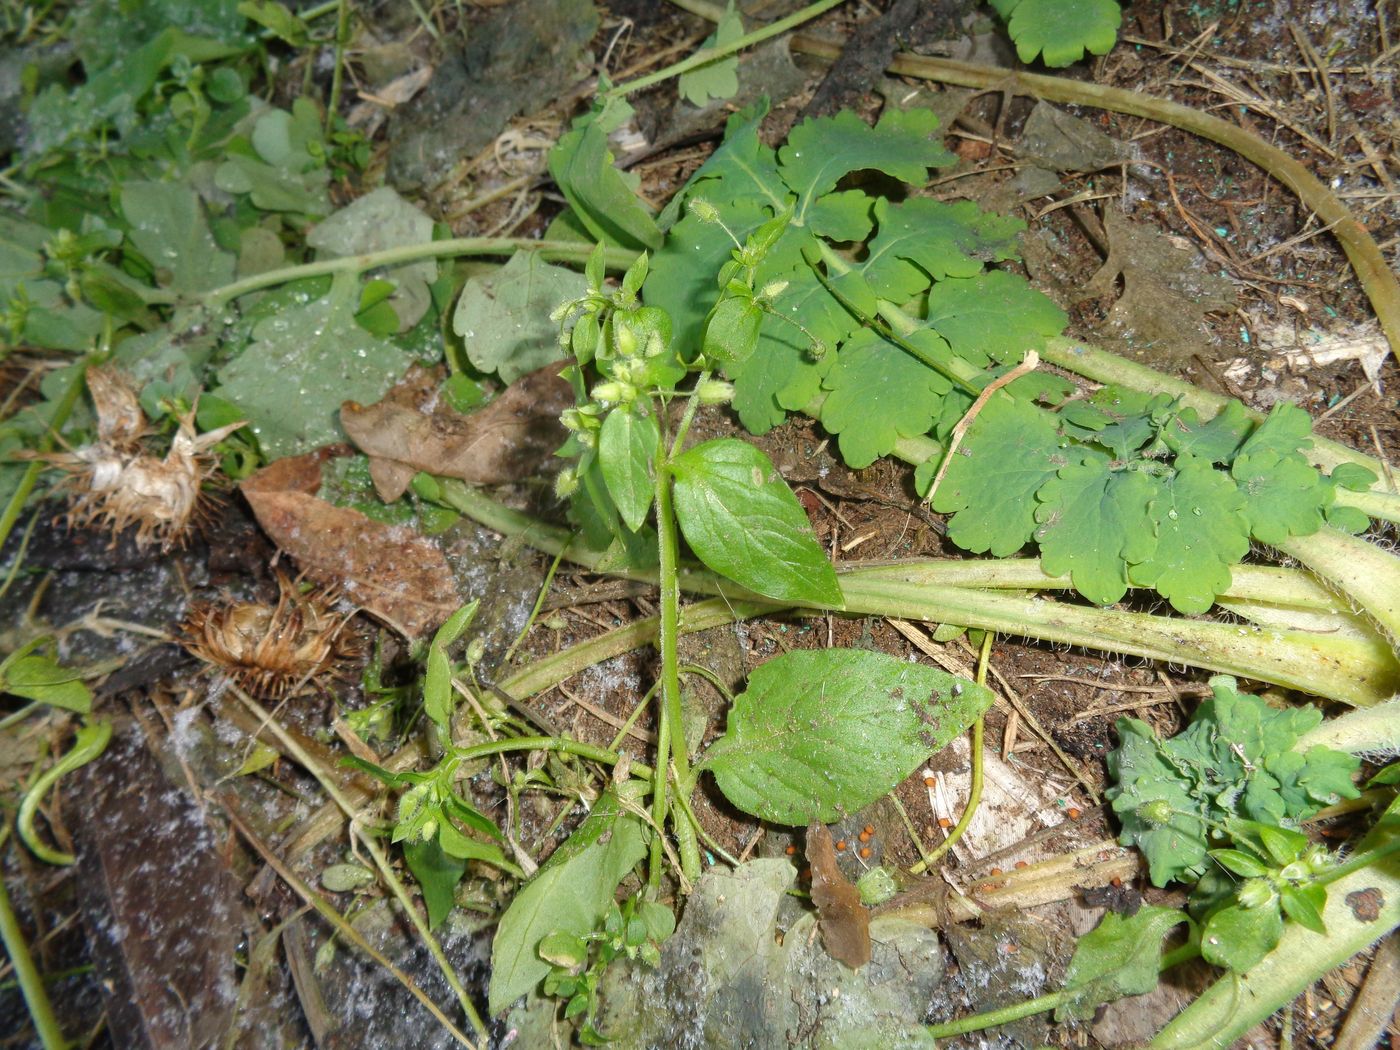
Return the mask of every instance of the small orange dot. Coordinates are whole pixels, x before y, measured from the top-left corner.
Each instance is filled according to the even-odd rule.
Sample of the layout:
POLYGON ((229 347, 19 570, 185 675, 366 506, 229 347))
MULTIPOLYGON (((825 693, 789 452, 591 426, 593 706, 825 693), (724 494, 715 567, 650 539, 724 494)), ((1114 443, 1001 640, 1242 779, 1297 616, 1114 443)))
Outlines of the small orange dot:
POLYGON ((863 829, 863 833, 867 836, 873 836, 875 830, 872 824, 866 824, 863 829))
POLYGON ((1023 869, 1027 867, 1028 863, 1023 860, 1019 860, 1015 862, 1014 868, 1019 869, 1023 869))
POLYGON ((859 854, 862 859, 867 859, 871 856, 873 851, 871 847, 867 846, 862 846, 859 851, 859 854))
POLYGON ((811 876, 811 868, 804 868, 799 875, 800 879, 805 881, 810 880, 811 876))
POLYGON ((989 893, 994 891, 998 888, 998 884, 992 882, 988 882, 976 887, 976 892, 981 893, 989 893))
POLYGON ((1111 880, 1111 885, 1116 888, 1123 886, 1121 877, 1115 876, 1111 880))
POLYGON ((843 851, 847 848, 847 844, 846 840, 842 839, 837 841, 835 845, 836 850, 843 851))
POLYGON ((946 817, 940 817, 938 821, 939 827, 946 829, 952 826, 953 823, 951 819, 946 817))
POLYGON ((871 837, 871 833, 869 831, 863 830, 858 835, 859 840, 863 843, 869 841, 871 837))
POLYGON ((785 847, 785 851, 786 855, 790 856, 795 855, 796 851, 796 847, 793 845, 789 845, 785 847))
POLYGON ((994 877, 999 876, 1003 874, 1003 870, 998 867, 993 867, 990 871, 990 875, 994 877))
POLYGON ((1015 942, 1009 942, 1003 947, 1006 954, 1016 954, 1019 950, 1019 945, 1015 942))
POLYGON ((936 783, 935 778, 931 776, 925 776, 923 779, 925 786, 932 789, 936 783))
POLYGON ((1070 807, 1067 812, 1067 814, 1071 820, 1078 820, 1082 815, 1082 811, 1076 807, 1070 807))

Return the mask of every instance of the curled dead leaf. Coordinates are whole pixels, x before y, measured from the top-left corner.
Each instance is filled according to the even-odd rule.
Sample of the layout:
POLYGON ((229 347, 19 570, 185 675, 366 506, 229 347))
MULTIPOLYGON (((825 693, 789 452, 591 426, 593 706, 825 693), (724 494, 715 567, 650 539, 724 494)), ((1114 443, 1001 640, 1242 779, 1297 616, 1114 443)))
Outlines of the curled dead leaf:
POLYGON ((371 474, 381 498, 391 502, 403 494, 416 471, 421 470, 478 484, 496 484, 519 479, 535 472, 568 436, 558 421, 560 414, 575 402, 571 386, 558 375, 562 365, 556 362, 523 376, 483 408, 464 416, 454 411, 437 394, 436 376, 422 369, 411 370, 380 403, 368 406, 346 401, 341 407, 341 422, 348 436, 371 457, 371 474))
POLYGON ((859 891, 839 870, 831 835, 826 826, 814 820, 808 827, 806 839, 806 857, 811 870, 811 895, 818 912, 818 923, 823 943, 829 955, 856 970, 871 960, 872 948, 869 927, 870 917, 868 909, 862 904, 859 891))
POLYGON ((420 637, 438 626, 461 605, 450 566, 438 544, 408 527, 377 522, 355 509, 339 507, 313 496, 312 480, 319 487, 320 465, 327 452, 323 451, 277 461, 243 482, 241 488, 260 525, 277 546, 292 556, 308 578, 337 592, 409 637, 420 637))

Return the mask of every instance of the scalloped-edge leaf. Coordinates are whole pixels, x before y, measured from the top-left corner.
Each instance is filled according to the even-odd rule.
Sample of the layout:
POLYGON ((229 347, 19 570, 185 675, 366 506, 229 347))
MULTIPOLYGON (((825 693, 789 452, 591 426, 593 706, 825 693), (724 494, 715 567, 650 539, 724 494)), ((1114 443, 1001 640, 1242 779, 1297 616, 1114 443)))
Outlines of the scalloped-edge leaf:
POLYGON ((1008 30, 1021 61, 1028 63, 1040 55, 1048 67, 1064 67, 1078 61, 1086 50, 1095 55, 1105 54, 1114 47, 1122 17, 1120 6, 1113 0, 995 0, 994 5, 1003 18, 1008 17, 1008 30))
POLYGON ((998 269, 969 278, 939 280, 929 291, 926 323, 941 334, 958 356, 978 364, 989 358, 1000 362, 1019 361, 1027 350, 1041 350, 1047 338, 1058 335, 1068 323, 1068 315, 1047 296, 1031 287, 1024 278, 998 269))

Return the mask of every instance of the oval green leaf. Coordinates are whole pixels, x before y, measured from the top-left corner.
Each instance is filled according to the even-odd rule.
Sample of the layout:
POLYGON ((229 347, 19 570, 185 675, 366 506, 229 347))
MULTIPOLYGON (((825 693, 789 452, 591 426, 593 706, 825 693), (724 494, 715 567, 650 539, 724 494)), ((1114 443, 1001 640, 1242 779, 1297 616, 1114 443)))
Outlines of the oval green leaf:
POLYGON ((886 794, 930 756, 969 726, 994 701, 990 690, 929 667, 866 650, 833 649, 787 653, 758 667, 750 677, 748 689, 734 701, 725 735, 711 747, 700 764, 714 775, 723 794, 740 809, 764 819, 791 826, 807 825, 813 819, 833 824, 886 794))
POLYGON ((653 496, 652 462, 660 443, 659 430, 654 417, 638 415, 627 407, 620 407, 609 413, 601 429, 598 449, 600 466, 607 489, 627 527, 635 533, 644 524, 653 496))
POLYGON ((843 599, 834 570, 816 539, 804 510, 767 456, 755 447, 737 439, 718 439, 693 447, 670 464, 675 478, 674 502, 681 530, 696 555, 711 569, 755 592, 775 599, 842 607, 843 599))

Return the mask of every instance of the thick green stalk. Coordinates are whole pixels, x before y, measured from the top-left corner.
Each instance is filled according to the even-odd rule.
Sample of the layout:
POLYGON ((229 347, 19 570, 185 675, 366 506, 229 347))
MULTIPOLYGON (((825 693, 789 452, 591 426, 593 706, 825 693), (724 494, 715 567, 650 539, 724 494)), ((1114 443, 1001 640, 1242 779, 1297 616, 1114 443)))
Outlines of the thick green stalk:
POLYGON ((1373 619, 1396 645, 1400 645, 1400 560, 1361 538, 1325 527, 1318 532, 1305 537, 1293 537, 1275 545, 1278 550, 1296 559, 1326 582, 1333 585, 1359 605, 1359 610, 1373 619))
POLYGON ((41 1044, 45 1050, 64 1050, 69 1044, 64 1035, 45 990, 42 976, 35 965, 2 879, 0 879, 0 939, 3 943, 41 1044))
MULTIPOLYGON (((1283 685, 1364 707, 1377 703, 1400 689, 1400 665, 1392 648, 1382 640, 1289 631, 1080 606, 1019 595, 964 587, 940 587, 896 578, 887 565, 870 572, 851 568, 839 574, 847 613, 893 617, 977 627, 1001 633, 1191 665, 1283 685)), ((457 481, 441 479, 445 499, 456 509, 494 530, 522 537, 541 550, 557 554, 572 534, 504 507, 457 481)), ((761 603, 763 599, 702 569, 680 568, 676 575, 683 590, 761 603)), ((574 543, 565 557, 592 569, 601 564, 601 553, 574 543)), ((631 569, 614 575, 656 583, 656 573, 631 569)))
POLYGON ((1295 748, 1302 753, 1315 746, 1323 746, 1355 754, 1368 754, 1383 755, 1391 758, 1400 753, 1400 696, 1376 706, 1354 710, 1324 721, 1299 739, 1295 748))
POLYGON ((1400 925, 1400 854, 1393 854, 1330 883, 1322 916, 1327 933, 1315 934, 1297 923, 1286 923, 1279 944, 1259 963, 1245 974, 1222 976, 1164 1028, 1149 1045, 1151 1050, 1225 1050, 1254 1026, 1301 995, 1314 982, 1400 925))

